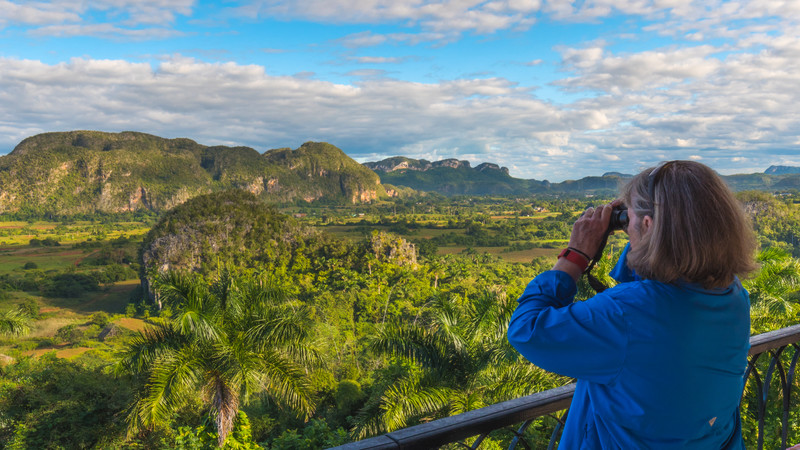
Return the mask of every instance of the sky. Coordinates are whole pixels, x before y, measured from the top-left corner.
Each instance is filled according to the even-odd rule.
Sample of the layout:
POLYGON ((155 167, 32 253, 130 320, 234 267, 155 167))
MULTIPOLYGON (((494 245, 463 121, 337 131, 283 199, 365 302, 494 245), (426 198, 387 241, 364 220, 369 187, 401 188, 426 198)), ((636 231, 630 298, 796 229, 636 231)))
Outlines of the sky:
POLYGON ((701 161, 723 174, 762 172, 771 165, 800 165, 800 2, 796 0, 249 0, 60 0, 48 1, 0 0, 0 154, 9 152, 24 138, 44 132, 77 130, 138 131, 169 138, 186 137, 205 145, 249 146, 261 152, 282 147, 297 148, 308 140, 329 142, 360 163, 395 156, 432 160, 455 158, 477 165, 488 161, 508 168, 512 176, 555 182, 612 172, 634 173, 664 160, 687 159, 701 161))

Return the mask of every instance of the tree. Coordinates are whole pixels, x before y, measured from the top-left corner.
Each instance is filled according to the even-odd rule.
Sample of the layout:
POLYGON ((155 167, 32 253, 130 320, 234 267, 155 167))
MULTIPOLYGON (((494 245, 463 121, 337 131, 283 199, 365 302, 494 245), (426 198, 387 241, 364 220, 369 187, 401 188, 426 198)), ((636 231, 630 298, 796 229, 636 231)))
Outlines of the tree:
POLYGON ((119 438, 124 435, 125 424, 121 417, 131 394, 131 381, 128 377, 114 378, 107 373, 102 366, 95 364, 88 365, 80 361, 58 358, 52 352, 39 358, 24 358, 3 368, 0 391, 0 448, 48 449, 65 448, 81 449, 98 448, 119 448, 119 438))
POLYGON ((800 312, 800 304, 798 304, 798 294, 800 290, 800 262, 785 251, 777 248, 768 248, 757 255, 757 260, 760 264, 760 270, 752 277, 743 281, 744 286, 750 294, 751 306, 751 324, 753 333, 761 333, 797 323, 797 317, 800 312))
POLYGON ((385 371, 379 387, 359 414, 353 434, 358 438, 407 427, 420 420, 461 413, 495 403, 564 384, 562 377, 546 372, 526 362, 509 344, 505 332, 516 303, 502 295, 491 291, 472 299, 434 297, 425 315, 412 322, 386 324, 371 341, 371 349, 393 358, 393 362, 385 371))
POLYGON ((154 287, 163 300, 174 312, 171 317, 140 333, 133 339, 122 355, 120 368, 143 376, 145 382, 129 416, 130 431, 147 429, 166 424, 171 414, 191 399, 200 396, 216 426, 220 447, 231 430, 241 403, 247 403, 251 395, 262 392, 306 417, 314 410, 307 369, 320 359, 307 342, 310 318, 309 309, 285 296, 267 276, 235 277, 223 269, 211 283, 203 283, 199 278, 174 272, 159 276, 154 287))

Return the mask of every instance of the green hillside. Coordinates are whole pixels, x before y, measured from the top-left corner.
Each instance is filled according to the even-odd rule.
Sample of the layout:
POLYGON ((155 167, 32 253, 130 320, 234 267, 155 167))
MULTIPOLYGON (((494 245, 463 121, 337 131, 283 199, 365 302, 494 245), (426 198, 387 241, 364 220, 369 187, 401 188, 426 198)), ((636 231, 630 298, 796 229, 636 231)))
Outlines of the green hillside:
POLYGON ((251 148, 243 147, 205 146, 188 139, 168 139, 137 132, 108 133, 93 131, 73 131, 42 134, 25 139, 10 154, 0 157, 0 213, 14 212, 64 215, 100 212, 123 212, 141 210, 164 211, 198 195, 230 189, 244 189, 272 202, 314 201, 349 202, 371 201, 385 194, 376 175, 348 157, 338 148, 326 143, 306 143, 299 150, 280 149, 261 154, 251 148))
POLYGON ((293 186, 298 196, 307 201, 319 199, 342 199, 350 203, 369 202, 385 195, 378 176, 372 171, 353 160, 336 147, 327 143, 308 142, 295 150, 286 148, 267 151, 264 155, 265 160, 272 166, 281 168, 279 182, 287 186, 293 186), (332 197, 330 193, 336 193, 332 197))

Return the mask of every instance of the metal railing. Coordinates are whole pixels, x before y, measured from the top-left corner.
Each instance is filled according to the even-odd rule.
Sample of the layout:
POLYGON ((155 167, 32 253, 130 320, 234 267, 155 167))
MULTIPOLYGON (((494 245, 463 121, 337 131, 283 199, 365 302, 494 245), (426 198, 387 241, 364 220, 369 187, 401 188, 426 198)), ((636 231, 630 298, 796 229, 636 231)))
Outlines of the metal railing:
MULTIPOLYGON (((335 447, 339 450, 430 449, 453 443, 465 448, 477 448, 493 432, 504 429, 513 436, 508 448, 535 448, 534 444, 525 441, 525 431, 537 419, 564 411, 556 420, 547 449, 555 448, 575 387, 574 383, 557 388, 500 403, 461 414, 398 430, 379 436, 335 447), (468 444, 464 441, 468 439, 472 441, 468 444)), ((742 402, 742 415, 755 413, 757 422, 757 444, 759 450, 764 447, 768 400, 781 401, 781 449, 788 446, 789 417, 791 410, 791 397, 800 350, 800 324, 751 337, 749 361, 745 376, 746 384, 742 402), (776 372, 778 381, 777 392, 773 388, 776 372), (754 404, 749 403, 751 393, 754 397, 754 404), (769 360, 764 360, 763 355, 768 355, 769 360)))

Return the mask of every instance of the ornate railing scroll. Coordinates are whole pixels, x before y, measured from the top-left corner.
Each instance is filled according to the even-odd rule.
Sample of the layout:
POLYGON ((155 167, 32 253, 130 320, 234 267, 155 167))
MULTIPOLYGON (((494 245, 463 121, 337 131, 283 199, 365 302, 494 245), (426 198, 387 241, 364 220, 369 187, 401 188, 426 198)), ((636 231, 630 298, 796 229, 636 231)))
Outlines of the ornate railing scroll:
MULTIPOLYGON (((491 435, 503 429, 509 449, 520 448, 555 448, 575 387, 574 383, 557 388, 500 403, 461 414, 398 430, 376 437, 343 445, 335 448, 341 450, 419 449, 431 449, 451 444, 464 448, 476 449, 491 435), (556 418, 548 443, 527 441, 525 433, 534 421, 547 416, 556 418)), ((751 347, 749 361, 745 377, 746 387, 742 402, 742 415, 755 419, 757 432, 757 449, 762 450, 764 446, 770 400, 781 402, 780 425, 780 441, 783 449, 795 443, 788 442, 789 422, 793 404, 791 396, 793 389, 799 383, 796 373, 800 351, 800 324, 751 337, 751 347)))

